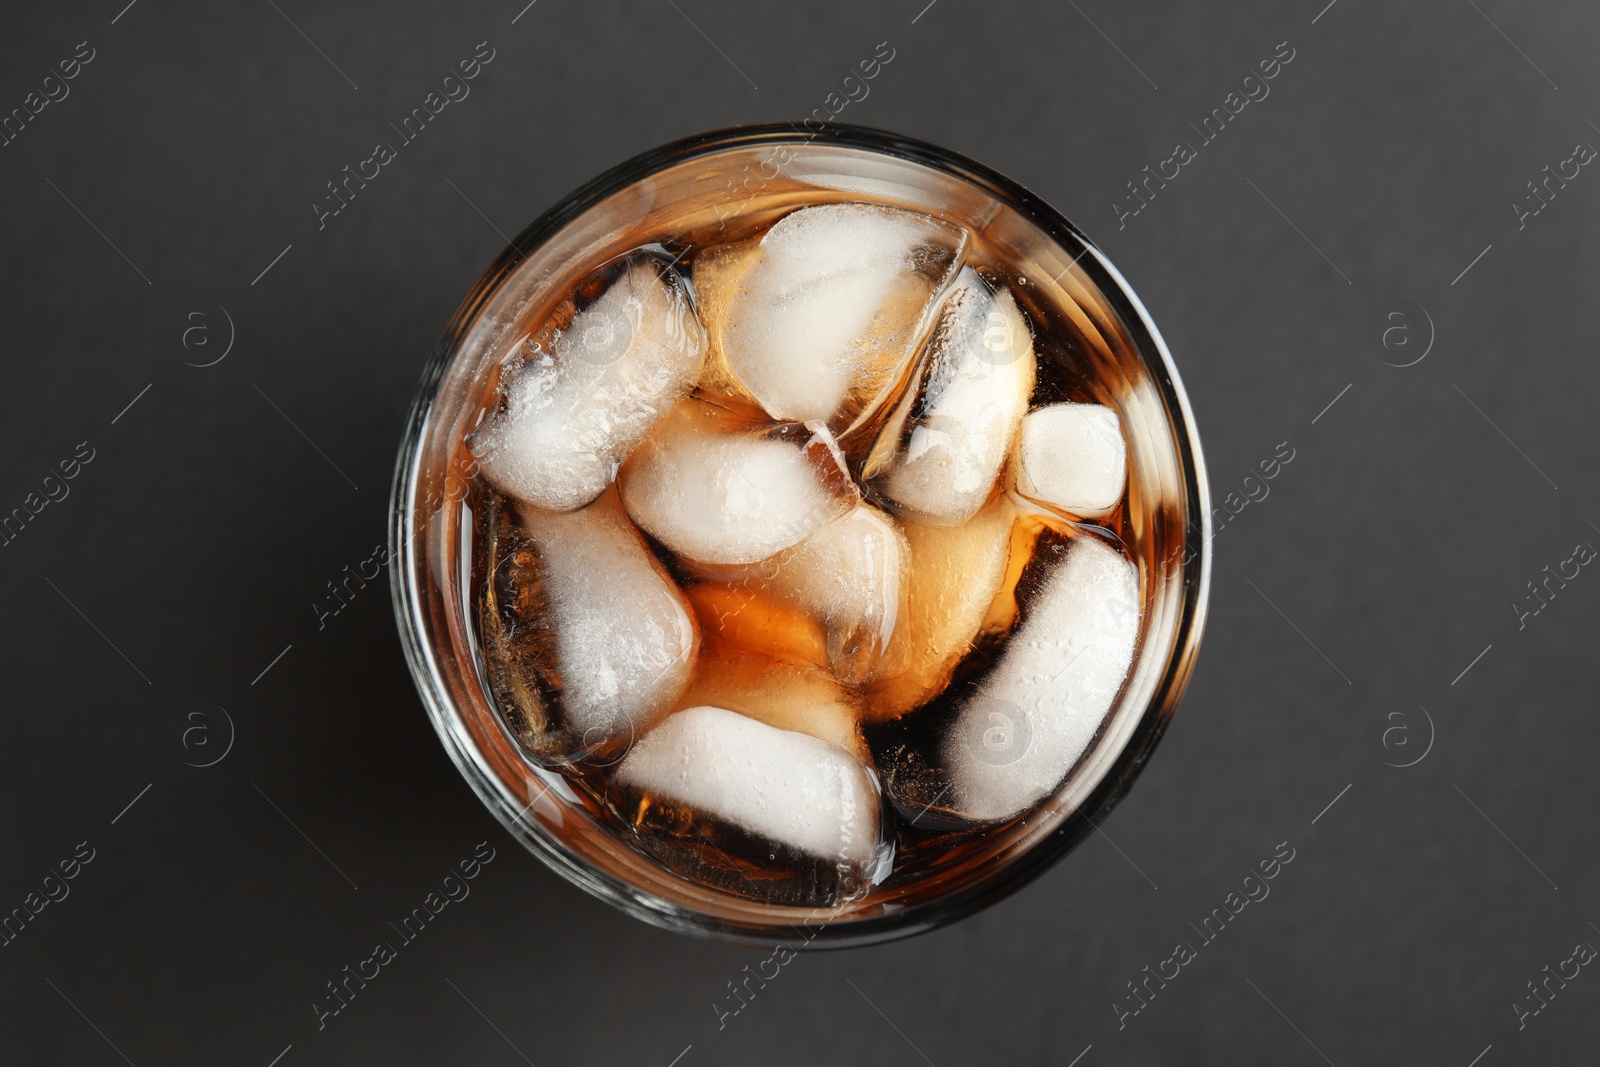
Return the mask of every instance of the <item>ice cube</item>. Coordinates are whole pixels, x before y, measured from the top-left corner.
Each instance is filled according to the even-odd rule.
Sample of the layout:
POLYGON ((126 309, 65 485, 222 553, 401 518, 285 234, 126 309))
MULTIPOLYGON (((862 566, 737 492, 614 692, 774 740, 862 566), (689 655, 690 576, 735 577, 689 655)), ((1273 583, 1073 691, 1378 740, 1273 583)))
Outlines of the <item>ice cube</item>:
POLYGON ((1016 491, 1026 498, 1052 506, 1079 518, 1096 518, 1110 512, 1122 499, 1126 478, 1125 444, 1117 414, 1105 405, 1082 403, 1060 403, 1038 409, 1024 416, 1016 458, 1016 491))
POLYGON ((633 260, 598 298, 574 315, 565 329, 549 328, 523 345, 527 359, 509 372, 503 388, 503 406, 469 443, 485 477, 498 488, 527 503, 552 511, 574 510, 594 500, 614 478, 620 464, 662 414, 693 387, 702 369, 705 334, 689 307, 678 275, 647 258, 633 260))
POLYGON ((1025 576, 1021 623, 998 660, 962 704, 940 753, 949 776, 949 806, 974 822, 1000 820, 1019 813, 1056 789, 1090 744, 1112 706, 1132 662, 1140 620, 1139 576, 1132 562, 1097 537, 1085 534, 1069 539, 1044 538, 1025 576))
POLYGON ((522 506, 499 522, 484 619, 493 687, 514 734, 536 757, 557 760, 585 758, 596 753, 615 755, 671 707, 688 682, 698 647, 698 632, 685 600, 627 518, 613 489, 583 509, 562 513, 522 506))
POLYGON ((753 563, 799 542, 845 512, 855 503, 856 493, 833 439, 825 429, 782 426, 763 431, 727 430, 727 417, 706 418, 707 403, 692 399, 680 405, 636 452, 623 469, 620 485, 623 502, 634 521, 674 552, 704 563, 753 563))
MULTIPOLYGON (((872 676, 898 622, 907 552, 905 540, 887 515, 861 504, 791 548, 758 563, 742 567, 696 568, 704 576, 721 580, 720 592, 710 592, 708 585, 696 586, 700 597, 730 613, 718 627, 740 644, 761 649, 775 640, 793 656, 813 663, 818 635, 824 648, 823 664, 847 685, 861 685, 872 676), (767 602, 772 596, 804 613, 791 621, 781 607, 767 602)), ((690 592, 698 607, 703 602, 690 592)))
POLYGON ((827 671, 776 659, 742 648, 707 641, 699 660, 692 681, 677 703, 684 708, 706 705, 737 711, 779 729, 803 733, 834 744, 865 760, 869 758, 858 726, 858 711, 850 696, 827 671))
POLYGON ((894 718, 926 703, 947 686, 953 670, 985 627, 994 602, 1005 586, 1013 559, 1019 564, 1027 557, 1027 545, 1014 546, 1015 505, 1001 496, 963 525, 954 527, 908 522, 901 526, 908 551, 903 608, 869 692, 866 716, 874 721, 894 718))
POLYGON ((987 501, 1011 445, 1035 381, 1035 358, 1028 326, 1009 292, 993 293, 970 267, 960 272, 916 369, 912 386, 885 424, 863 470, 866 483, 900 513, 928 522, 955 526, 970 519, 987 501))
POLYGON ((721 332, 721 349, 732 372, 774 419, 825 424, 842 433, 901 373, 926 310, 957 265, 966 240, 964 230, 922 215, 866 204, 836 204, 803 208, 782 218, 761 238, 759 256, 741 275, 721 332))
POLYGON ((898 624, 907 552, 905 540, 888 517, 865 505, 857 507, 774 559, 776 570, 768 586, 821 618, 826 628, 828 661, 835 675, 848 685, 859 685, 871 678, 898 624))
POLYGON ((722 340, 729 305, 738 291, 739 280, 761 253, 759 236, 708 248, 694 256, 692 271, 696 308, 705 330, 707 340, 705 365, 696 388, 696 394, 723 406, 742 412, 754 412, 765 415, 759 403, 742 384, 728 365, 724 352, 722 340))
POLYGON ((866 767, 844 749, 805 734, 777 728, 737 712, 713 706, 698 706, 672 714, 643 738, 620 764, 616 781, 656 799, 731 824, 748 833, 821 860, 858 869, 876 866, 881 840, 880 802, 875 782, 866 767))

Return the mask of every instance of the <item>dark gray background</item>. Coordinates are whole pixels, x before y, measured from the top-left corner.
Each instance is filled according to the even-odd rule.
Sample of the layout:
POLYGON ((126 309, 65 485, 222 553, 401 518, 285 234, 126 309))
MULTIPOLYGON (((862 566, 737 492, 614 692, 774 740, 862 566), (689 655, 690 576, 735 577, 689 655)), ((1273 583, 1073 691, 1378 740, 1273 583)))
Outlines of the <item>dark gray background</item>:
POLYGON ((25 1064, 641 1064, 1121 1064, 1592 1063, 1600 1035, 1600 975, 1586 969, 1519 1032, 1514 1000, 1583 940, 1600 945, 1593 664, 1600 579, 1586 570, 1520 630, 1513 603, 1583 540, 1599 546, 1595 423, 1598 176, 1586 169, 1521 231, 1510 203, 1580 141, 1600 145, 1594 4, 1496 0, 1074 3, 577 1, 345 4, 106 2, 11 5, 0 19, 0 112, 10 111, 85 39, 97 56, 0 156, 5 278, 0 514, 19 505, 84 440, 94 460, 0 554, 7 730, 0 754, 0 911, 17 907, 84 840, 96 857, 0 954, 0 1062, 25 1064), (319 631, 312 603, 382 540, 393 456, 420 371, 458 300, 511 234, 579 183, 645 148, 712 127, 806 115, 884 40, 896 57, 840 119, 898 130, 974 156, 1029 186, 1082 225, 1129 277, 1171 345, 1191 395, 1219 500, 1285 441, 1296 457, 1218 536, 1209 632, 1187 701, 1139 785, 1097 836, 1037 883, 983 915, 903 944, 800 958, 719 1032, 714 1004, 757 954, 649 929, 572 889, 507 839, 445 758, 402 664, 386 586, 373 585, 319 631), (471 889, 321 1032, 311 1004, 484 839, 499 852, 471 889), (311 203, 484 40, 495 60, 356 201, 319 233, 311 203), (1119 231, 1112 201, 1287 39, 1296 58, 1195 162, 1119 231), (1285 840, 1296 859, 1179 978, 1119 1031, 1113 1002, 1285 840), (1426 360, 1403 370, 1384 365, 1370 323, 1405 299, 1425 307, 1438 336, 1426 360))

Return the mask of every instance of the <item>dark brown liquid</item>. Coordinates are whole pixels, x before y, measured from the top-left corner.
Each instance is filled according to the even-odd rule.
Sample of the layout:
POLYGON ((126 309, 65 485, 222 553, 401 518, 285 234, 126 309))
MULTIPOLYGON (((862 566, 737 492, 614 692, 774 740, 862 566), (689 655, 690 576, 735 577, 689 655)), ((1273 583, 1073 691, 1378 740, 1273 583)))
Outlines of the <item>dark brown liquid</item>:
MULTIPOLYGON (((858 752, 871 758, 883 789, 884 838, 893 848, 892 872, 869 886, 870 871, 840 869, 640 790, 621 787, 614 769, 636 738, 584 738, 570 729, 559 713, 562 679, 551 663, 552 623, 544 609, 542 564, 536 547, 518 531, 513 502, 478 477, 467 500, 473 515, 472 584, 486 679, 507 728, 531 762, 561 771, 598 817, 614 826, 618 838, 672 869, 716 889, 773 903, 829 907, 867 894, 889 900, 909 881, 964 863, 994 825, 971 825, 946 808, 917 768, 937 762, 937 750, 961 703, 1005 648, 1038 575, 1072 537, 1095 536, 1122 547, 1134 541, 1131 495, 1093 525, 1012 499, 1011 552, 1003 579, 981 626, 935 689, 902 715, 882 715, 887 690, 881 678, 843 687, 862 724, 858 752)), ((738 585, 706 579, 703 567, 680 559, 646 534, 645 541, 688 599, 701 631, 700 658, 759 655, 774 664, 807 671, 829 669, 829 637, 816 617, 738 585)), ((1038 371, 1027 409, 1066 401, 1100 403, 1118 410, 1117 396, 1095 373, 1094 340, 1083 336, 1066 313, 1045 299, 1024 268, 1006 262, 970 233, 964 258, 992 287, 1010 291, 1031 328, 1038 371)), ((699 259, 756 239, 784 212, 768 211, 733 230, 706 225, 636 251, 691 279, 699 259)), ((854 474, 897 397, 910 385, 916 360, 910 359, 901 375, 840 439, 854 474)), ((721 406, 731 424, 771 423, 764 413, 728 393, 710 362, 695 395, 721 406)), ((618 259, 598 266, 552 315, 559 327, 598 296, 616 275, 618 259)), ((482 404, 491 413, 499 402, 491 382, 482 404)), ((990 503, 1007 495, 1004 468, 990 503)), ((531 325, 530 339, 549 329, 549 319, 531 325)), ((863 488, 863 502, 892 511, 863 488)), ((688 691, 702 679, 698 664, 688 691)))

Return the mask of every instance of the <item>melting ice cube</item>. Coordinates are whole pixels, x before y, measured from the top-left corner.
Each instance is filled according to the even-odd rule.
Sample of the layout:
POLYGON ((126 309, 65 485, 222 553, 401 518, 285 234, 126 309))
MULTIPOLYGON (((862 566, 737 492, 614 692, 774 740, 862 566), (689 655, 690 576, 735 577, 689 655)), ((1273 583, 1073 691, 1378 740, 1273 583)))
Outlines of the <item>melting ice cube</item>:
POLYGON ((574 316, 569 325, 527 343, 528 359, 510 372, 503 387, 504 406, 470 442, 484 476, 500 489, 532 505, 554 511, 572 510, 593 501, 613 479, 621 462, 663 413, 694 386, 704 359, 704 332, 685 300, 681 279, 649 259, 635 259, 595 301, 574 316))
POLYGON ((1035 381, 1035 360, 1028 325, 1008 292, 992 293, 971 267, 961 270, 914 373, 912 386, 885 424, 863 470, 867 483, 901 513, 928 522, 957 526, 973 516, 987 500, 1012 443, 1035 381))
POLYGON ((1112 510, 1122 497, 1126 479, 1125 444, 1117 414, 1099 404, 1062 403, 1036 409, 1023 418, 1016 464, 1016 490, 1020 495, 1085 519, 1102 516, 1112 510))
POLYGON ((964 230, 919 214, 864 204, 836 204, 799 209, 779 221, 761 238, 760 254, 741 276, 721 330, 721 348, 730 369, 772 417, 780 420, 822 423, 841 433, 894 381, 908 359, 920 321, 959 260, 966 238, 964 230))
POLYGON ((1133 658, 1140 620, 1139 576, 1133 563, 1093 535, 1080 535, 1068 541, 1042 538, 1038 554, 1025 573, 1021 623, 997 662, 964 701, 942 746, 942 761, 949 776, 949 806, 970 820, 989 821, 1016 815, 1056 789, 1089 745, 1117 696, 1133 658))
POLYGON ((634 521, 674 552, 703 563, 754 563, 801 541, 851 508, 856 493, 829 432, 790 426, 762 432, 715 432, 720 428, 701 414, 711 406, 691 399, 680 406, 627 462, 620 485, 623 502, 634 521))
POLYGON ((504 516, 494 548, 485 630, 492 685, 516 736, 536 756, 558 760, 619 751, 673 705, 690 677, 699 635, 684 598, 653 556, 611 490, 584 509, 560 514, 522 506, 519 521, 504 516))
POLYGON ((779 729, 734 711, 702 705, 672 714, 642 739, 618 767, 617 782, 699 815, 731 824, 752 835, 824 861, 858 869, 875 868, 881 843, 881 814, 876 784, 867 768, 844 749, 805 734, 779 729))
POLYGON ((713 625, 739 643, 760 648, 776 639, 805 660, 827 666, 846 684, 859 685, 871 678, 896 628, 900 612, 907 553, 904 539, 893 521, 873 508, 860 504, 798 544, 754 565, 696 568, 703 576, 719 580, 720 586, 698 585, 689 593, 698 606, 716 603, 722 615, 713 625), (818 624, 811 628, 766 601, 770 596, 792 606, 818 624), (814 659, 815 633, 819 633, 824 659, 814 659), (754 611, 758 617, 738 617, 754 611))

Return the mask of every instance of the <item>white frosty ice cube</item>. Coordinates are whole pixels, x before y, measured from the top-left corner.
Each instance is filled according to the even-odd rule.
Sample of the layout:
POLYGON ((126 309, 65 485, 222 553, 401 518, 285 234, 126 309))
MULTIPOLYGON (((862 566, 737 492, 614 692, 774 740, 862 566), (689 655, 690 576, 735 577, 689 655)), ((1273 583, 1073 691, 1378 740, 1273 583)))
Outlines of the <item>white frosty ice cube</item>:
POLYGON ((774 419, 826 423, 840 432, 892 381, 908 358, 915 331, 931 299, 952 271, 965 241, 965 231, 923 215, 865 204, 834 204, 801 209, 780 220, 761 238, 759 255, 740 278, 721 329, 721 350, 731 371, 774 419))
POLYGON ((698 632, 685 600, 629 521, 612 491, 584 509, 563 513, 524 507, 520 513, 522 530, 539 552, 543 602, 553 640, 553 675, 560 680, 560 708, 572 730, 591 748, 630 731, 641 732, 678 697, 687 683, 698 646, 698 632))
MULTIPOLYGON (((694 567, 701 576, 732 586, 729 595, 709 598, 723 611, 740 600, 749 600, 749 609, 762 610, 762 596, 774 596, 815 618, 824 629, 825 663, 847 685, 860 685, 871 677, 899 622, 908 552, 904 538, 891 518, 866 505, 858 505, 798 544, 756 564, 738 567, 694 567)), ((760 643, 770 642, 783 624, 774 619, 750 636, 760 643)), ((725 627, 735 641, 744 637, 725 627)), ((804 648, 795 640, 796 652, 804 648)), ((810 637, 803 631, 796 638, 810 637)))
POLYGON ((1080 518, 1100 517, 1113 509, 1122 497, 1126 479, 1125 444, 1117 414, 1099 404, 1061 403, 1037 409, 1023 417, 1016 463, 1016 491, 1026 498, 1053 506, 1080 518))
POLYGON ((1081 535, 1057 549, 1063 550, 1023 609, 1023 620, 996 664, 964 704, 943 744, 943 761, 949 773, 951 808, 978 822, 1001 819, 1019 813, 1054 790, 1083 753, 1111 707, 1132 661, 1140 618, 1139 579, 1133 563, 1091 535, 1081 535))
POLYGON ((711 706, 699 706, 675 713, 646 735, 620 764, 616 780, 820 859, 861 867, 874 863, 880 842, 880 810, 877 789, 869 771, 844 749, 804 734, 778 729, 733 711, 711 706))
POLYGON ((863 470, 870 485, 901 512, 926 522, 957 526, 971 518, 987 501, 1012 442, 1035 381, 1035 358, 1028 326, 1009 292, 992 293, 971 267, 961 270, 917 368, 913 385, 885 426, 863 470))
POLYGON ((564 329, 538 340, 527 361, 512 371, 504 387, 505 406, 470 442, 485 478, 508 494, 533 505, 555 511, 573 510, 594 500, 614 478, 621 462, 662 414, 693 387, 704 362, 705 334, 688 306, 678 279, 649 260, 638 260, 564 329))
POLYGON ((690 400, 664 422, 628 462, 620 482, 622 500, 634 521, 673 551, 701 563, 752 563, 794 545, 849 509, 854 502, 854 491, 832 438, 824 428, 811 433, 794 426, 768 432, 716 432, 695 412, 706 405, 690 400))
POLYGON ((773 560, 778 565, 770 586, 822 619, 826 628, 829 663, 840 680, 853 686, 870 679, 898 623, 907 553, 904 539, 888 517, 867 506, 858 506, 773 560))

